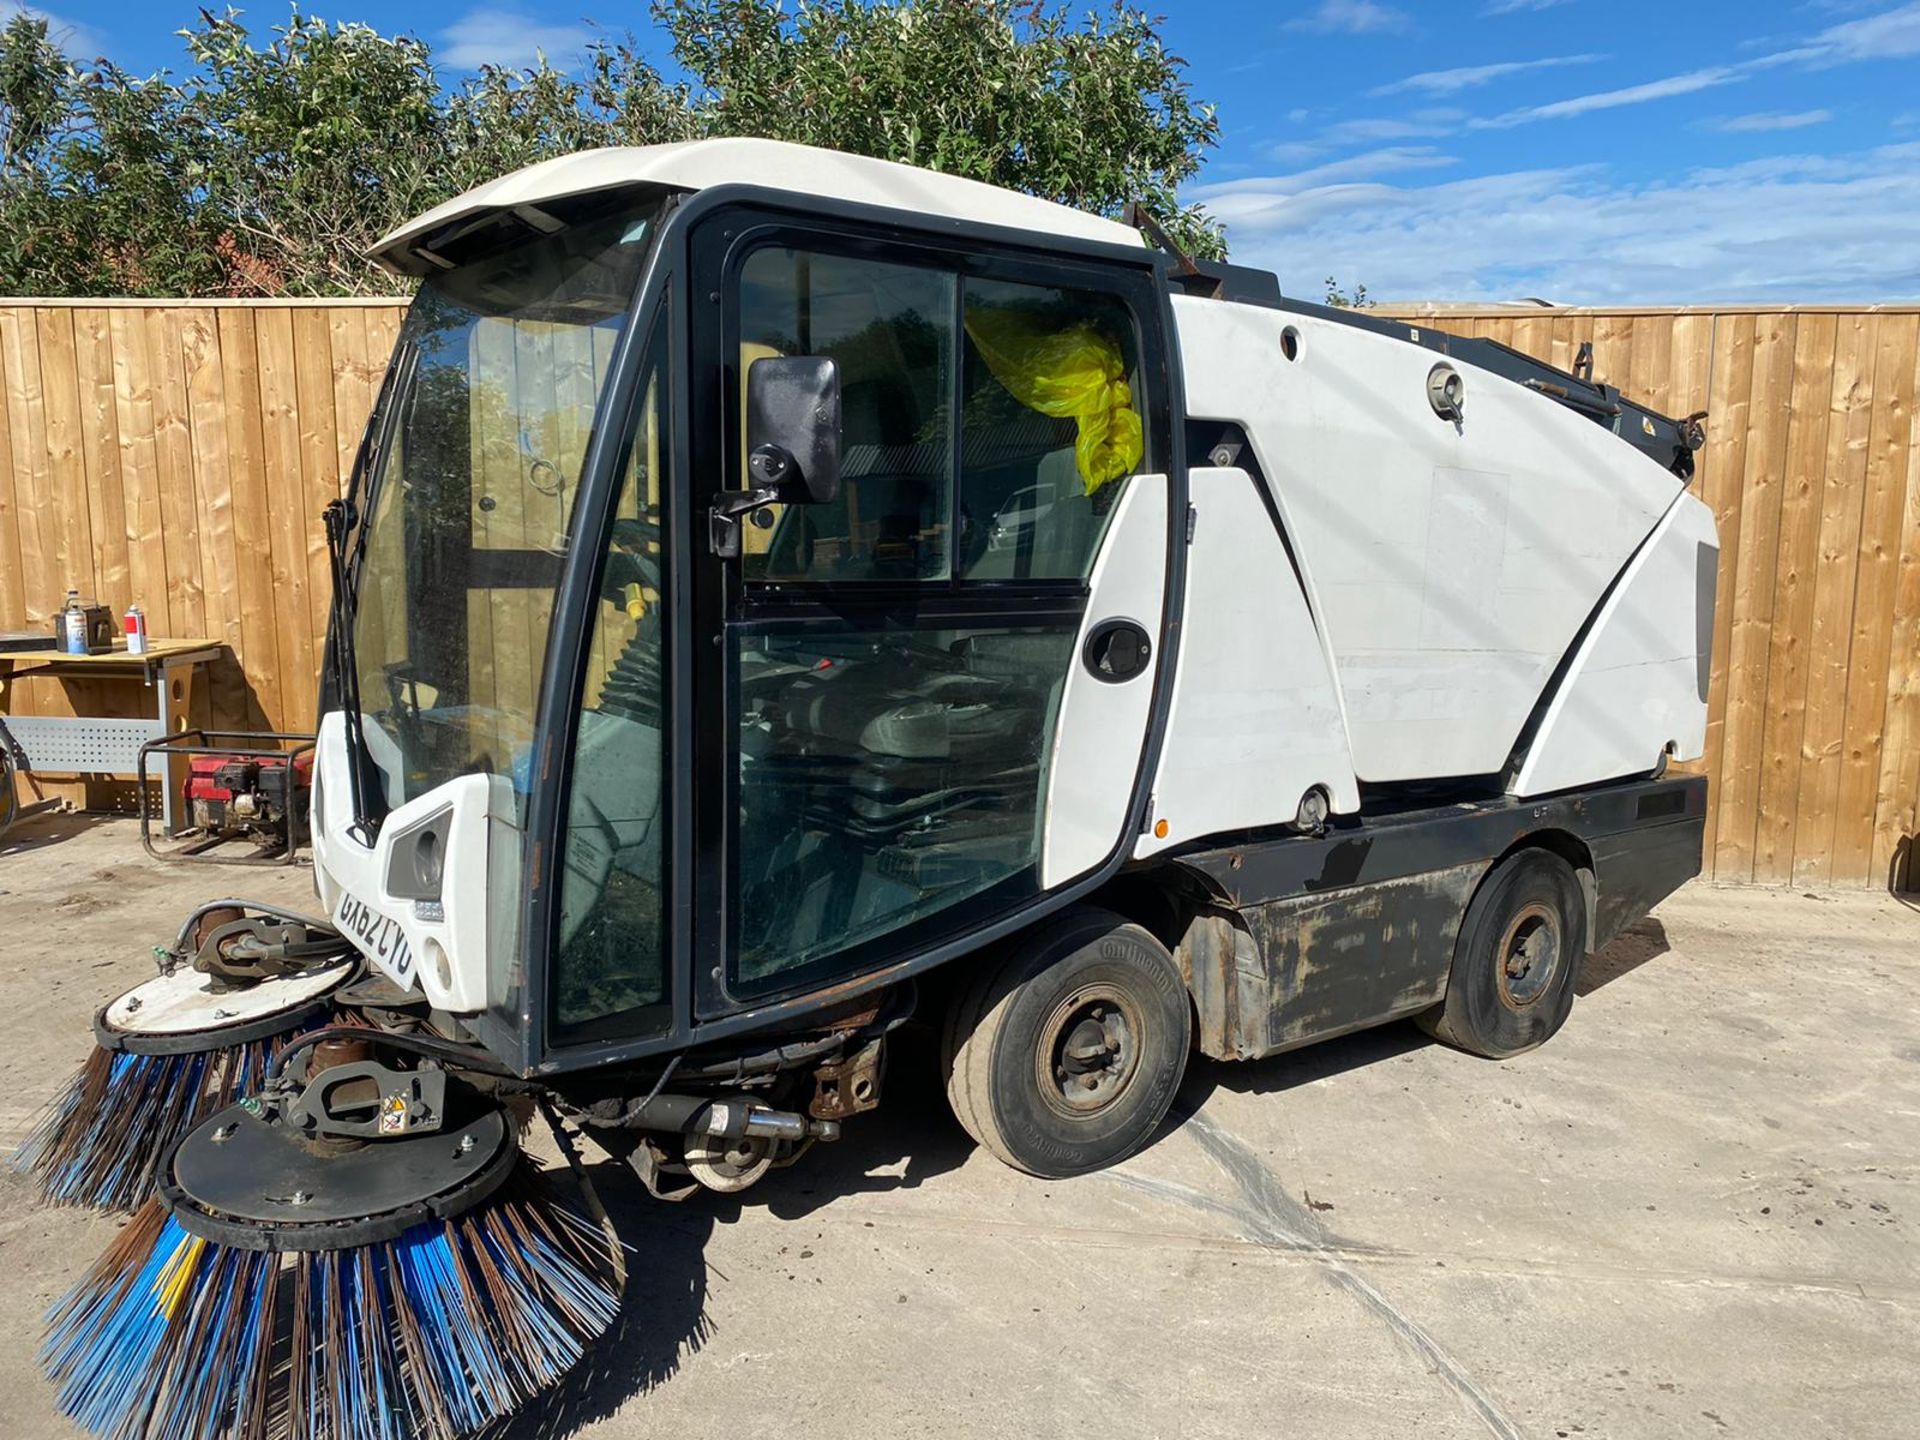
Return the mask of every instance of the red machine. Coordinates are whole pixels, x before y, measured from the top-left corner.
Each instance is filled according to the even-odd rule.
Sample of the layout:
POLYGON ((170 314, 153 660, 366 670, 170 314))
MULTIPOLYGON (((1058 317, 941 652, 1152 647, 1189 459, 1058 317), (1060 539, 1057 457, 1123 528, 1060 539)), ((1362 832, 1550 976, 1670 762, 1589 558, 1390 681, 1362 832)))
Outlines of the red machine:
POLYGON ((210 833, 286 837, 290 828, 296 845, 307 838, 312 764, 311 750, 291 757, 231 758, 220 755, 200 755, 190 758, 190 773, 184 791, 194 828, 210 833))
POLYGON ((142 749, 140 769, 143 841, 150 853, 171 857, 222 860, 232 863, 289 862, 298 848, 308 842, 313 778, 313 740, 311 735, 268 732, 232 732, 192 730, 149 743, 142 749), (187 827, 167 838, 182 842, 166 852, 156 847, 151 830, 148 777, 150 762, 166 775, 162 761, 171 761, 171 774, 179 777, 187 827), (214 853, 229 849, 229 842, 251 842, 251 853, 214 853))

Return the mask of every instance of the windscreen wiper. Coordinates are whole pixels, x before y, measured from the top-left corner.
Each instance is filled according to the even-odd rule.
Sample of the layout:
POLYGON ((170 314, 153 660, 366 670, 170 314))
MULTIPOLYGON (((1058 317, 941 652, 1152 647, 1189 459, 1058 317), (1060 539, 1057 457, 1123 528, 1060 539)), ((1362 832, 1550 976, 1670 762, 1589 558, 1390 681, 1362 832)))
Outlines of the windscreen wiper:
POLYGON ((342 710, 348 756, 348 776, 353 819, 349 834, 371 847, 385 809, 383 802, 377 815, 368 776, 373 764, 365 740, 354 632, 357 607, 351 586, 357 557, 367 531, 359 511, 363 500, 369 498, 373 467, 393 418, 392 402, 410 379, 418 347, 403 341, 395 354, 355 456, 345 497, 328 504, 323 512, 333 588, 330 616, 328 657, 332 675, 332 693, 342 710))
POLYGON ((330 502, 323 513, 332 576, 333 592, 330 621, 329 657, 333 672, 333 695, 343 712, 353 821, 349 833, 371 847, 377 825, 371 814, 367 794, 367 760, 358 689, 358 678, 353 636, 353 606, 349 594, 348 538, 358 518, 354 501, 350 498, 330 502))

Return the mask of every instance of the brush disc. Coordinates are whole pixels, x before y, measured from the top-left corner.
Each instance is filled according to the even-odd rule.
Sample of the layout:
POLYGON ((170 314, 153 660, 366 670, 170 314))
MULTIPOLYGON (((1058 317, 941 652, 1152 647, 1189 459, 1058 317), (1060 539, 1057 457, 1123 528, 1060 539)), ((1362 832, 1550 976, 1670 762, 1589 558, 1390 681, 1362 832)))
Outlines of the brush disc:
POLYGON ((291 1032, 328 1012, 332 996, 357 969, 357 959, 347 959, 294 975, 264 979, 242 987, 225 986, 208 975, 183 967, 153 978, 123 993, 95 1014, 95 1038, 103 1049, 146 1055, 190 1054, 239 1045, 291 1032))
MULTIPOLYGON (((236 1104, 209 1118, 178 1143, 159 1188, 160 1197, 182 1228, 209 1241, 250 1250, 283 1251, 337 1250, 393 1238, 420 1222, 451 1218, 482 1203, 507 1179, 518 1150, 505 1110, 468 1095, 465 1115, 435 1132, 406 1139, 379 1140, 339 1152, 316 1146, 292 1127, 263 1118, 253 1103, 236 1104)), ((463 1103, 457 1090, 451 1104, 463 1103)))
POLYGON ((185 968, 147 981, 103 1006, 95 1017, 96 1048, 12 1158, 14 1167, 34 1174, 50 1203, 128 1210, 152 1195, 165 1155, 195 1124, 258 1086, 276 1046, 296 1032, 329 1017, 334 994, 357 972, 357 962, 347 961, 295 976, 265 980, 244 989, 222 990, 207 976, 185 968))

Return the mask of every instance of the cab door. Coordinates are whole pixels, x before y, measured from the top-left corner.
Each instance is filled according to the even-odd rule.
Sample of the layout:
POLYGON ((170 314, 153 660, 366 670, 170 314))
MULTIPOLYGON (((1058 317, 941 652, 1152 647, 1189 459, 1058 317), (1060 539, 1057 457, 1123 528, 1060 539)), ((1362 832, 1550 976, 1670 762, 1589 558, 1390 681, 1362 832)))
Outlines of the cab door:
POLYGON ((744 488, 744 389, 754 361, 775 356, 829 356, 837 365, 843 414, 841 489, 830 504, 769 506, 748 517, 736 554, 696 556, 695 634, 708 637, 696 672, 699 1013, 709 1017, 904 963, 932 963, 1063 899, 1117 862, 1144 806, 1144 761, 1165 662, 1177 495, 1162 296, 1149 264, 1046 259, 766 210, 729 209, 703 221, 690 238, 695 280, 694 508, 702 514, 720 490, 744 488))

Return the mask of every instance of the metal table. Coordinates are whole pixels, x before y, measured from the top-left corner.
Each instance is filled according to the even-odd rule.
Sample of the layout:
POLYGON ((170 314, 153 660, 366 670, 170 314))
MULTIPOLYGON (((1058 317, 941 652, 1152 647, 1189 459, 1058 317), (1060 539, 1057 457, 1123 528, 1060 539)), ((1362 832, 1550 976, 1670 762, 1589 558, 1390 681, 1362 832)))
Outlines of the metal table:
MULTIPOLYGON (((145 654, 129 655, 120 639, 111 652, 76 656, 55 650, 0 650, 0 711, 33 769, 76 774, 138 775, 140 747, 151 741, 184 731, 191 725, 191 707, 200 668, 226 654, 223 643, 205 639, 149 640, 145 654), (32 677, 93 681, 139 681, 154 694, 145 706, 152 718, 12 715, 14 687, 19 680, 32 677)), ((169 757, 163 785, 163 824, 170 835, 182 828, 178 812, 189 764, 185 758, 169 757)))

